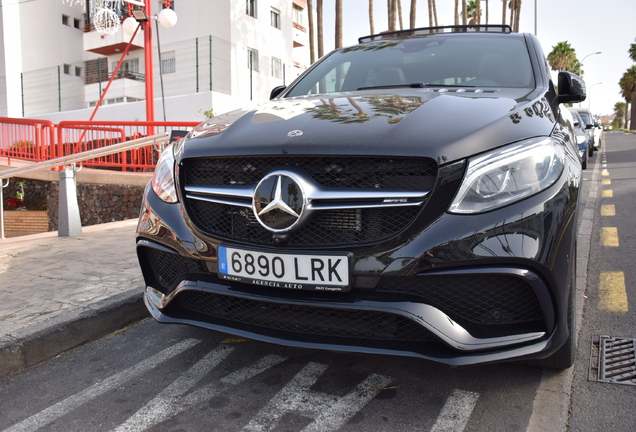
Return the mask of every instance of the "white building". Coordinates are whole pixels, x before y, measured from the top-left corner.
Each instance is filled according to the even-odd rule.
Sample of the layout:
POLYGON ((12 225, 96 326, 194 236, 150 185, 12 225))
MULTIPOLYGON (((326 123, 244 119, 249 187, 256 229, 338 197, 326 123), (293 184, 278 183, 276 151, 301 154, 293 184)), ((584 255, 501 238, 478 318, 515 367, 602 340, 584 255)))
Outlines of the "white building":
MULTIPOLYGON (((165 101, 165 116, 168 121, 188 121, 203 120, 205 111, 213 109, 216 114, 247 105, 266 101, 272 88, 289 83, 309 66, 306 0, 172 0, 172 6, 178 17, 178 23, 172 28, 152 25, 154 70, 155 120, 164 120, 161 79, 165 101)), ((55 123, 64 120, 88 120, 131 37, 120 28, 114 35, 102 36, 94 29, 90 0, 83 6, 80 0, 0 0, 0 116, 50 119, 55 123)), ((145 120, 145 74, 143 33, 140 29, 94 120, 145 120)), ((164 7, 163 0, 152 0, 152 13, 157 15, 164 7)), ((125 2, 120 14, 126 15, 125 2)))

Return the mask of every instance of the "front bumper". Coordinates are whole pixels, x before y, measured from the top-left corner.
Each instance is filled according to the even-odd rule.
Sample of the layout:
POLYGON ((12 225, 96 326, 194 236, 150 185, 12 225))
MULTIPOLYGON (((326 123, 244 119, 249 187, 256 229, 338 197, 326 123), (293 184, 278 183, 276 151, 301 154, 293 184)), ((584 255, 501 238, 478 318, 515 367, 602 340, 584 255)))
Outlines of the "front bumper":
POLYGON ((573 252, 578 178, 565 176, 550 189, 524 201, 487 214, 466 216, 442 214, 435 218, 423 215, 426 228, 379 245, 348 250, 354 254, 352 274, 354 281, 350 293, 332 293, 288 290, 249 285, 219 279, 216 251, 220 241, 202 235, 190 226, 182 205, 162 203, 150 189, 146 191, 138 230, 137 249, 146 284, 145 303, 152 315, 161 323, 186 323, 253 339, 285 345, 342 351, 402 355, 427 359, 452 365, 464 365, 546 357, 557 350, 568 337, 566 314, 573 252))

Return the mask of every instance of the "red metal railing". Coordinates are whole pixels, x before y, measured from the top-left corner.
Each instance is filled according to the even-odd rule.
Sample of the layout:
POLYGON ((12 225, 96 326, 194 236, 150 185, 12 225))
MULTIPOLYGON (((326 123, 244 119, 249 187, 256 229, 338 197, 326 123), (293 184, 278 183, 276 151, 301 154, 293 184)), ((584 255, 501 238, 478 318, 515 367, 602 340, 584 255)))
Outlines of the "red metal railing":
POLYGON ((7 157, 10 165, 11 158, 37 162, 51 158, 51 149, 55 142, 55 126, 51 121, 34 119, 20 119, 16 118, 0 117, 0 157, 7 157))
MULTIPOLYGON (((17 119, 0 117, 0 157, 12 158, 38 162, 105 147, 147 136, 153 133, 170 132, 174 130, 190 130, 200 122, 157 122, 135 121, 127 122, 93 121, 63 121, 56 125, 49 121, 33 119, 17 119)), ((148 147, 122 152, 85 161, 84 165, 88 166, 131 171, 143 171, 154 168, 159 156, 158 149, 148 147)))

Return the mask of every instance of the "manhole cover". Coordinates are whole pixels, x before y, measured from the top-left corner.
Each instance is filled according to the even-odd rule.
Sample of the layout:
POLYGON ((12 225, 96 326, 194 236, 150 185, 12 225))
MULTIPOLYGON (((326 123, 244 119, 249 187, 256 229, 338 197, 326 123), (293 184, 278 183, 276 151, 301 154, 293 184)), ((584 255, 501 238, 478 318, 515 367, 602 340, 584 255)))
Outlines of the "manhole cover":
POLYGON ((589 380, 594 381, 618 384, 636 385, 636 339, 630 338, 613 337, 602 335, 594 335, 592 339, 590 362, 589 380))

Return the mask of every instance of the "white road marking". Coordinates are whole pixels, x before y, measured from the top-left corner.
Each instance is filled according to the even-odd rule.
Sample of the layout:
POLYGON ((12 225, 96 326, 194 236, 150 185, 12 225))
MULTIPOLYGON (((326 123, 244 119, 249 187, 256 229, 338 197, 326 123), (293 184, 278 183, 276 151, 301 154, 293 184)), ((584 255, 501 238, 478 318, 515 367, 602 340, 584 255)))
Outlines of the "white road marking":
POLYGON ((16 432, 21 431, 30 432, 47 425, 84 404, 98 397, 108 391, 142 374, 164 362, 176 356, 199 343, 199 341, 194 339, 187 339, 164 350, 129 368, 117 374, 105 379, 82 391, 61 401, 54 405, 40 412, 5 430, 4 432, 16 432))
POLYGON ((435 424, 430 432, 462 432, 466 426, 479 397, 478 393, 471 392, 455 389, 451 395, 447 400, 435 424))
POLYGON ((228 345, 220 345, 195 364, 185 373, 133 415, 123 424, 113 431, 118 432, 143 431, 168 419, 197 404, 216 396, 226 389, 226 385, 237 385, 253 377, 286 360, 283 356, 268 355, 253 364, 232 373, 221 379, 219 383, 213 383, 190 393, 188 393, 198 382, 215 368, 234 351, 235 347, 228 345))
POLYGON ((375 374, 371 375, 351 392, 342 398, 336 396, 309 390, 326 370, 328 366, 312 362, 304 367, 243 429, 243 431, 260 432, 271 431, 285 414, 294 412, 300 415, 315 419, 302 432, 334 431, 341 427, 384 387, 390 382, 391 378, 375 374))

